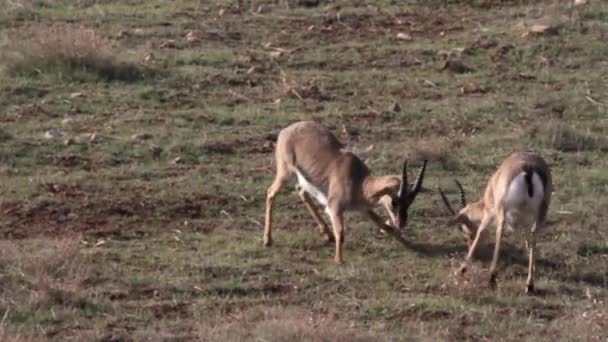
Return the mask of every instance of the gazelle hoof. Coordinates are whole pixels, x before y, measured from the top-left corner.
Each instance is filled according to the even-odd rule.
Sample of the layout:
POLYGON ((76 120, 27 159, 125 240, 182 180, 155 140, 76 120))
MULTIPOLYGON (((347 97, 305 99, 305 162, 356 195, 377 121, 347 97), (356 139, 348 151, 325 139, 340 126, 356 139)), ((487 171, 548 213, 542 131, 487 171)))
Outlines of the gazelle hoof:
POLYGON ((533 283, 529 284, 527 284, 525 291, 526 294, 528 294, 532 295, 536 293, 535 288, 533 283))
POLYGON ((264 247, 271 247, 273 242, 272 239, 264 239, 263 244, 264 247))
POLYGON ((491 274, 490 277, 489 282, 489 286, 492 288, 496 288, 497 282, 496 278, 496 274, 491 274))

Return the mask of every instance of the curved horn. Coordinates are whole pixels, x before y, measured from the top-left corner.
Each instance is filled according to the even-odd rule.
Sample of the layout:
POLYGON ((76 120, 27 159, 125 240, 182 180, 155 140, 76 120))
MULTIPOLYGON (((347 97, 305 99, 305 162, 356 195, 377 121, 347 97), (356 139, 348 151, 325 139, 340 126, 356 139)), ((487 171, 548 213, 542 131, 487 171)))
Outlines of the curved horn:
POLYGON ((455 211, 450 204, 445 194, 440 187, 437 187, 437 188, 444 203, 452 215, 456 215, 456 213, 455 211))
POLYGON ((466 198, 464 189, 462 185, 457 179, 454 180, 458 187, 460 192, 460 196, 461 206, 464 208, 466 205, 466 198))
POLYGON ((413 197, 414 196, 421 190, 419 189, 421 189, 425 171, 427 164, 428 160, 424 160, 423 163, 422 167, 420 168, 411 191, 413 197))
POLYGON ((402 177, 402 179, 400 187, 398 192, 398 196, 400 199, 404 198, 407 193, 407 188, 409 185, 407 177, 407 160, 405 160, 403 164, 402 177))

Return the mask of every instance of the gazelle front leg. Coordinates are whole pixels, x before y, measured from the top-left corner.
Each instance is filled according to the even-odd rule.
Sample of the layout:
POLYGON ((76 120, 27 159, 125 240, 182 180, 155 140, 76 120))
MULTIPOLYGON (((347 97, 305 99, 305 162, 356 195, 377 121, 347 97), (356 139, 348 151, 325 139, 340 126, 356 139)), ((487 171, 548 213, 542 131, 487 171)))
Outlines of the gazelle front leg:
POLYGON ((459 270, 459 274, 464 274, 467 270, 467 269, 476 250, 481 236, 489 225, 493 219, 493 216, 486 214, 483 218, 481 223, 478 228, 474 239, 470 245, 469 250, 462 265, 459 270))
POLYGON ((536 237, 537 223, 535 223, 531 229, 528 234, 527 239, 527 244, 529 256, 528 275, 526 286, 526 293, 534 293, 535 290, 534 285, 534 281, 536 250, 536 237))
POLYGON ((289 172, 287 167, 285 163, 277 162, 277 173, 275 178, 273 182, 267 191, 266 207, 265 214, 265 221, 263 239, 263 245, 267 247, 272 246, 272 229, 273 207, 275 197, 287 181, 289 176, 289 172))

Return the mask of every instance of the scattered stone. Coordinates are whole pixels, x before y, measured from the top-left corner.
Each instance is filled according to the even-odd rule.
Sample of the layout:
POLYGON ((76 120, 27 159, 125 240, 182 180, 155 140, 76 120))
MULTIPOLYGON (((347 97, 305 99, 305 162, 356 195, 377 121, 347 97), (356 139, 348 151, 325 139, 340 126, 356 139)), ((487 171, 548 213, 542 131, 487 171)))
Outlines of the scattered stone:
POLYGON ((574 6, 580 6, 588 4, 590 2, 587 0, 575 0, 574 2, 574 6))
POLYGON ((140 133, 132 135, 132 140, 148 140, 152 138, 153 136, 152 134, 148 133, 140 133))
POLYGON ((258 14, 262 14, 270 12, 270 6, 263 4, 262 4, 258 6, 256 12, 258 14))
POLYGON ((45 138, 50 139, 58 138, 63 136, 64 134, 63 132, 58 129, 54 129, 56 128, 52 129, 51 129, 45 132, 45 138))
POLYGON ((530 28, 528 33, 537 35, 548 34, 556 34, 558 30, 557 26, 546 25, 542 24, 535 24, 530 27, 530 28))
POLYGON ((144 59, 145 62, 152 62, 156 59, 155 55, 151 52, 145 56, 144 59))
POLYGON ((128 37, 131 35, 127 32, 129 31, 122 30, 121 31, 120 30, 116 36, 117 39, 123 39, 128 37))
POLYGON ((163 42, 158 46, 161 48, 177 48, 176 40, 170 39, 163 42))
POLYGON ((202 40, 197 34, 196 35, 193 31, 189 31, 184 38, 187 43, 191 45, 197 44, 203 41, 202 40))
POLYGON ((73 98, 82 97, 83 95, 83 93, 79 92, 76 92, 72 93, 68 96, 73 99, 73 98))
POLYGON ((406 33, 400 32, 396 34, 396 38, 400 40, 408 41, 412 41, 413 40, 412 36, 406 33))
POLYGON ((170 162, 173 164, 179 164, 183 162, 181 161, 183 161, 181 157, 177 157, 175 158, 170 162))
POLYGON ((391 106, 391 110, 394 112, 399 112, 401 111, 401 107, 400 107, 399 103, 395 103, 391 106))
POLYGON ((91 132, 93 133, 84 133, 80 135, 78 140, 82 143, 82 142, 87 143, 92 143, 96 141, 97 139, 97 133, 95 132, 91 132))
POLYGON ((473 81, 468 81, 462 85, 461 90, 462 94, 468 95, 473 94, 478 94, 483 92, 483 90, 479 84, 473 81))

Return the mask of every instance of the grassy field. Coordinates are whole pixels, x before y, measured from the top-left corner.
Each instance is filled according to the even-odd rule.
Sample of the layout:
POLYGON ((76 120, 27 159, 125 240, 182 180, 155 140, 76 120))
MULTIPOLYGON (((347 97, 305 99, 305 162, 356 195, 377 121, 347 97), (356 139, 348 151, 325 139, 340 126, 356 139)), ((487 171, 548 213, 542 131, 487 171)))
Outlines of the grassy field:
POLYGON ((596 0, 575 8, 570 1, 309 0, 175 1, 147 0, 0 0, 0 255, 0 341, 318 341, 458 341, 463 340, 607 341, 608 331, 608 209, 608 2, 596 0), (397 174, 405 156, 413 167, 429 157, 425 188, 411 210, 410 223, 404 234, 411 246, 406 248, 376 230, 368 220, 358 214, 347 215, 345 265, 333 264, 333 247, 324 245, 316 227, 291 186, 277 198, 273 248, 262 248, 262 224, 266 190, 274 176, 273 144, 279 129, 301 119, 315 119, 328 127, 378 174, 397 174), (441 184, 455 202, 454 178, 461 179, 471 199, 479 195, 492 171, 509 152, 528 148, 540 151, 553 167, 555 189, 547 227, 539 237, 538 296, 523 295, 528 262, 522 239, 507 235, 500 261, 499 286, 492 290, 486 284, 491 245, 487 245, 464 280, 451 277, 466 253, 466 242, 455 228, 447 226, 448 214, 434 188, 441 184), (536 23, 549 26, 543 33, 529 32, 536 23))

